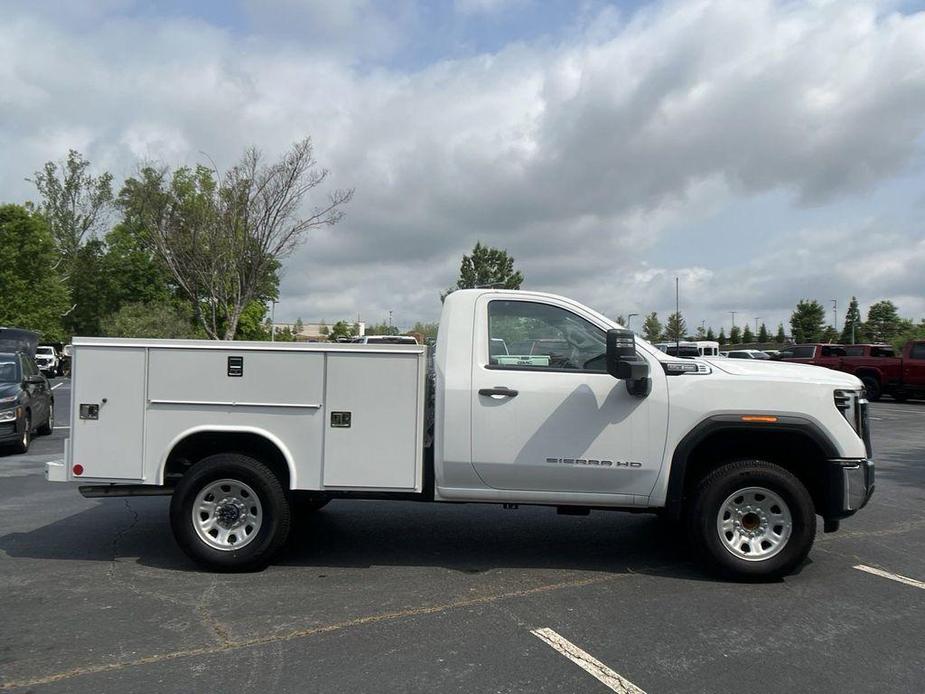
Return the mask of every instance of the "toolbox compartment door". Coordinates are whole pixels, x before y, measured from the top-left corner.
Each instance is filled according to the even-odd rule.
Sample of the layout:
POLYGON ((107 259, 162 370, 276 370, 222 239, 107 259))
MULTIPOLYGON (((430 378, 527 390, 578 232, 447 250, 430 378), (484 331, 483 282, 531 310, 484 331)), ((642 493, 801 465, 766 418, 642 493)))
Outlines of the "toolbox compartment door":
POLYGON ((421 487, 422 427, 422 359, 420 353, 332 353, 328 353, 325 403, 326 409, 323 480, 325 488, 339 488, 419 491, 421 487))
POLYGON ((140 348, 89 346, 76 347, 74 376, 72 387, 72 421, 70 465, 80 464, 84 471, 80 479, 143 480, 143 457, 146 349, 140 348))

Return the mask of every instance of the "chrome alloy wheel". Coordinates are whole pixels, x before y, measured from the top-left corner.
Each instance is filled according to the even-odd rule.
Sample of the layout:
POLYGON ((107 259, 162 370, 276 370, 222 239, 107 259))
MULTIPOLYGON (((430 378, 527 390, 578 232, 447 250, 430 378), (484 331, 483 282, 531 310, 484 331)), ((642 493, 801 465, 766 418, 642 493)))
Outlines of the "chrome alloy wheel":
POLYGON ((763 561, 775 556, 786 546, 793 528, 792 516, 789 507, 777 493, 762 487, 747 487, 730 494, 720 507, 717 517, 716 528, 723 545, 734 557, 748 561, 763 561))
POLYGON ((226 551, 236 550, 250 543, 257 535, 263 520, 263 510, 258 496, 250 486, 240 481, 231 479, 220 479, 206 485, 197 495, 192 507, 192 522, 200 539, 209 546, 215 549, 226 551))

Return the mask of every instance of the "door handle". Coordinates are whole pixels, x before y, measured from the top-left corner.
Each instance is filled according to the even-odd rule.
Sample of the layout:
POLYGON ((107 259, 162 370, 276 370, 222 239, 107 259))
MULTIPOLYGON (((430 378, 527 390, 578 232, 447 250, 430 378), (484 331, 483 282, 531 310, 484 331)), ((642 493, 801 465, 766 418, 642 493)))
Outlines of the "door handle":
POLYGON ((518 391, 504 387, 497 387, 493 388, 483 388, 478 391, 479 395, 486 396, 497 396, 514 397, 518 395, 518 391))

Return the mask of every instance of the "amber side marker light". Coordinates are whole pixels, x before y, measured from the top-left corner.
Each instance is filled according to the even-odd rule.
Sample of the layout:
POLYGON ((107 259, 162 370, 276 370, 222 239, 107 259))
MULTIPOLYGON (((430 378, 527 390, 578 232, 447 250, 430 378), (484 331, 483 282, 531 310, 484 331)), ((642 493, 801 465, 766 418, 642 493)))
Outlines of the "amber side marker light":
POLYGON ((747 415, 740 417, 743 422, 771 423, 775 423, 778 422, 778 417, 774 416, 754 415, 747 415))

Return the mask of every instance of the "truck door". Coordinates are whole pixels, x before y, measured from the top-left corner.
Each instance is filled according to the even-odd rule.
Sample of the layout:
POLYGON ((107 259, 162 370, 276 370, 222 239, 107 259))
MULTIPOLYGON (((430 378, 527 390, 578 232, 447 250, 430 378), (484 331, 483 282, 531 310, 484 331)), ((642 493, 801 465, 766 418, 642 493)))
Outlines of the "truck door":
POLYGON ((667 422, 667 399, 664 375, 653 357, 653 393, 643 399, 629 395, 624 384, 604 371, 605 329, 575 306, 548 298, 507 300, 488 295, 477 301, 473 353, 471 445, 473 467, 486 486, 508 490, 613 493, 648 496, 658 475, 664 450, 667 422), (508 354, 490 347, 503 339, 508 354), (530 346, 520 354, 517 346, 530 346))
POLYGON ((903 360, 903 382, 906 387, 918 389, 925 387, 925 342, 915 342, 910 346, 908 355, 903 360))

